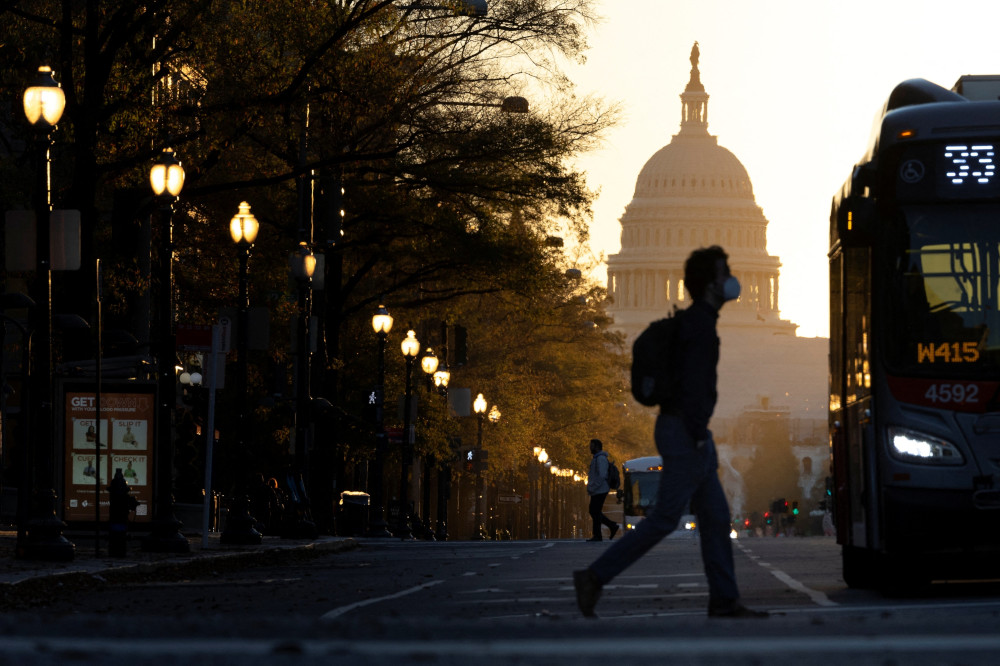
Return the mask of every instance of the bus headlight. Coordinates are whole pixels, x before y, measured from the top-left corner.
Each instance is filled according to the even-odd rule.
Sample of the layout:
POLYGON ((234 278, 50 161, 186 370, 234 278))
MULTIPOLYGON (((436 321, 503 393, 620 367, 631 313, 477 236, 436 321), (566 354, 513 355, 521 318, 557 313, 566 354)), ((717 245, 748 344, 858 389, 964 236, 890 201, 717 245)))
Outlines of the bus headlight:
POLYGON ((964 464, 964 459, 960 451, 951 443, 945 440, 909 429, 897 427, 889 427, 888 432, 890 451, 895 458, 906 462, 942 465, 959 465, 964 464))

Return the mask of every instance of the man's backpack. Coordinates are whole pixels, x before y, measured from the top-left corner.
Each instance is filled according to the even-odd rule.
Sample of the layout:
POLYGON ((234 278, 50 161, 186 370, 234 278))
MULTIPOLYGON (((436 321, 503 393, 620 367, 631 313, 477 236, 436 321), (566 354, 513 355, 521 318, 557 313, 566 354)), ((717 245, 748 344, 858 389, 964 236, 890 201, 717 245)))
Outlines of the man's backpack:
POLYGON ((676 317, 667 317, 653 322, 634 340, 631 371, 631 387, 632 395, 638 403, 647 406, 663 405, 669 402, 672 380, 672 357, 671 352, 676 335, 677 321, 676 317))
POLYGON ((610 489, 615 490, 619 489, 621 485, 621 475, 617 465, 612 461, 609 460, 607 476, 607 481, 610 489))

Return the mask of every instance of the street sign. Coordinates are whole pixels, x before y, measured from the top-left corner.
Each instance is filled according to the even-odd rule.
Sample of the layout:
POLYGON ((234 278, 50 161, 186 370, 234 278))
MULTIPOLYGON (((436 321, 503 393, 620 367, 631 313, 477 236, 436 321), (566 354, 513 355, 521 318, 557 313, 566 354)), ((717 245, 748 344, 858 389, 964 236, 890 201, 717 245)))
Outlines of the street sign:
POLYGON ((512 503, 517 504, 521 503, 522 499, 521 495, 502 495, 498 498, 500 503, 512 503))
POLYGON ((212 342, 212 326, 205 325, 177 324, 176 337, 176 349, 184 351, 210 351, 212 342))

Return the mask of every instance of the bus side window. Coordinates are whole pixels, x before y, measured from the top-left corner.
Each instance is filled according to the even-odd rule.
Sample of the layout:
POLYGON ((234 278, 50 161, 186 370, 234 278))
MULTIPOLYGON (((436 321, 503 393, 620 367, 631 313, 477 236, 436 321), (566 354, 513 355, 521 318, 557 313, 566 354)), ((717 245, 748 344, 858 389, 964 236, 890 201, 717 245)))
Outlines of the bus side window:
POLYGON ((846 248, 844 256, 845 283, 846 291, 845 350, 847 357, 846 372, 847 388, 846 405, 850 404, 867 396, 870 391, 870 355, 872 344, 870 331, 871 313, 871 272, 870 268, 871 252, 869 248, 846 248))
POLYGON ((829 408, 832 419, 837 419, 836 414, 844 405, 844 397, 843 393, 844 383, 843 369, 844 365, 841 361, 843 350, 843 323, 842 280, 843 250, 830 257, 830 347, 829 408))

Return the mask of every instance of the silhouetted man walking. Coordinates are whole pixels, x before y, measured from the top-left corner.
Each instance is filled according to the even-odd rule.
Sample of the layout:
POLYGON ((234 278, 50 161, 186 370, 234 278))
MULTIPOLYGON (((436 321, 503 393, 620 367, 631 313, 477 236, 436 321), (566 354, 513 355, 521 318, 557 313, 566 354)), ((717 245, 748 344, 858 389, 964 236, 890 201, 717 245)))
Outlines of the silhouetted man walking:
POLYGON ((608 479, 608 471, 610 463, 606 452, 603 451, 603 443, 598 439, 590 439, 590 449, 592 460, 589 469, 588 476, 587 491, 590 496, 589 513, 592 518, 593 524, 592 538, 587 541, 598 542, 602 541, 602 524, 609 527, 609 540, 613 539, 619 528, 618 524, 603 514, 603 507, 610 490, 608 479))
POLYGON ((669 352, 675 369, 671 374, 672 386, 655 424, 654 439, 663 462, 655 504, 636 528, 610 547, 586 569, 575 571, 573 576, 579 608, 585 616, 592 617, 603 586, 636 561, 676 528, 689 501, 699 523, 702 556, 709 587, 708 616, 713 617, 766 617, 767 613, 749 609, 741 603, 735 578, 733 557, 730 539, 731 521, 728 504, 717 475, 718 459, 714 441, 707 427, 717 401, 717 365, 719 357, 719 340, 716 328, 719 310, 725 302, 739 298, 740 283, 730 273, 725 252, 718 245, 694 251, 685 264, 684 283, 694 302, 689 308, 677 313, 676 336, 669 352))

